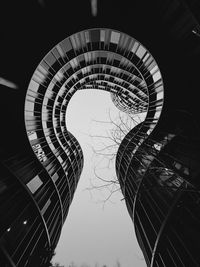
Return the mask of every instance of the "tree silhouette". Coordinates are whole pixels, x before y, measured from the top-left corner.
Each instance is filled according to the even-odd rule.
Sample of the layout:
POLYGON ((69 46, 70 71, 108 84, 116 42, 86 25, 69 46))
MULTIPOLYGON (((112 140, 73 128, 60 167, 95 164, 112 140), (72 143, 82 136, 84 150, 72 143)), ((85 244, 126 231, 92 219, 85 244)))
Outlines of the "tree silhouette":
MULTIPOLYGON (((139 134, 137 133, 138 140, 132 139, 129 145, 130 149, 126 149, 125 155, 132 157, 133 150, 131 147, 137 147, 137 151, 134 155, 134 164, 137 165, 136 170, 134 173, 136 179, 141 180, 146 171, 154 177, 155 183, 152 187, 144 188, 141 190, 150 190, 154 187, 162 188, 166 188, 166 190, 170 190, 172 194, 181 186, 181 190, 194 190, 185 178, 181 177, 173 167, 173 164, 169 164, 160 156, 160 152, 173 138, 176 134, 163 133, 163 138, 159 141, 154 140, 150 137, 144 142, 143 142, 148 135, 143 133, 139 134)), ((109 121, 99 121, 95 120, 96 123, 105 124, 105 123, 110 125, 110 130, 104 135, 90 135, 92 139, 103 140, 103 142, 97 142, 102 145, 98 149, 93 146, 92 149, 95 156, 100 157, 107 162, 105 168, 109 169, 112 163, 114 164, 119 146, 126 135, 137 125, 142 122, 143 118, 137 115, 126 114, 120 111, 117 119, 113 119, 109 110, 109 121)), ((103 206, 117 192, 121 190, 116 174, 109 177, 105 175, 101 175, 98 166, 94 166, 94 175, 96 179, 91 180, 91 186, 86 189, 91 190, 107 190, 108 194, 103 200, 103 206)), ((171 158, 175 162, 179 160, 165 151, 161 153, 165 157, 171 158)), ((181 137, 181 132, 177 134, 181 137)))
MULTIPOLYGON (((144 114, 140 115, 133 115, 129 114, 119 111, 117 118, 113 118, 111 115, 110 109, 108 112, 108 120, 106 121, 93 120, 93 122, 100 124, 108 124, 110 129, 105 135, 99 135, 89 134, 93 141, 98 141, 99 148, 97 148, 93 145, 91 146, 94 156, 100 159, 100 162, 106 162, 104 169, 110 169, 114 165, 117 153, 119 146, 124 138, 128 133, 132 129, 137 125, 142 122, 143 118, 144 118, 144 114)), ((109 177, 102 176, 98 171, 103 169, 97 164, 93 169, 95 179, 90 179, 90 187, 87 188, 88 191, 97 190, 101 191, 106 189, 108 193, 106 197, 101 201, 104 207, 106 202, 110 200, 113 195, 121 190, 119 184, 119 182, 115 174, 109 177)))

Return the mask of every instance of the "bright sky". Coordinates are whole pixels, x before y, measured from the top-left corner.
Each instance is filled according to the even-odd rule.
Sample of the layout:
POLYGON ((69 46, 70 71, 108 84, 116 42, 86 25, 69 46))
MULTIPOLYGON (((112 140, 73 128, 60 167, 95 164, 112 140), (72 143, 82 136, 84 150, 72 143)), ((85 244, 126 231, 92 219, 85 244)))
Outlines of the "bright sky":
POLYGON ((56 255, 52 262, 58 262, 66 267, 73 261, 79 267, 84 263, 88 264, 91 267, 101 267, 105 264, 109 267, 117 267, 116 262, 119 261, 122 267, 146 267, 144 259, 135 237, 134 226, 130 218, 123 200, 123 196, 118 192, 104 206, 102 202, 110 193, 105 190, 101 191, 95 190, 89 191, 85 188, 91 187, 91 180, 93 184, 99 184, 97 179, 94 175, 94 167, 96 164, 98 173, 104 178, 112 178, 114 174, 114 165, 110 170, 106 168, 102 169, 106 162, 94 156, 91 146, 99 145, 104 140, 90 137, 89 135, 105 135, 108 130, 109 124, 100 124, 93 121, 94 120, 109 121, 108 112, 109 109, 113 118, 117 116, 119 111, 112 102, 108 92, 93 89, 91 90, 85 90, 76 92, 72 98, 68 107, 67 120, 68 130, 72 132, 79 142, 83 150, 84 156, 84 168, 67 218, 63 228, 60 240, 56 249, 56 255))

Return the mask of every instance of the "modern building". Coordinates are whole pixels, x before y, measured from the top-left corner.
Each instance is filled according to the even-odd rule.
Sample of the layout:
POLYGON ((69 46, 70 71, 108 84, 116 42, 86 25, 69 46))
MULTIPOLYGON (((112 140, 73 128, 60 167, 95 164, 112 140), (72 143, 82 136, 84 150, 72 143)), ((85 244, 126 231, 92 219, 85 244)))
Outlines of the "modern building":
POLYGON ((2 114, 0 148, 0 266, 11 267, 23 267, 48 266, 59 238, 63 224, 66 218, 83 166, 83 156, 81 148, 75 137, 67 130, 66 115, 68 103, 77 90, 90 89, 104 90, 119 109, 128 113, 146 113, 145 121, 134 128, 126 135, 119 148, 116 160, 116 171, 129 213, 134 223, 136 235, 148 266, 200 266, 199 247, 200 224, 199 211, 199 161, 200 147, 199 130, 198 70, 196 66, 200 57, 200 44, 199 5, 197 1, 150 1, 142 0, 132 8, 132 1, 117 2, 113 3, 101 0, 95 14, 90 9, 90 2, 60 1, 58 5, 53 1, 22 1, 18 3, 3 3, 6 16, 1 18, 1 31, 3 38, 0 51, 2 75, 0 82, 1 91, 0 110, 2 114))
MULTIPOLYGON (((137 113, 147 111, 146 121, 140 129, 140 133, 148 129, 148 135, 152 131, 160 115, 163 102, 163 87, 161 75, 158 67, 155 61, 147 49, 136 40, 126 34, 113 30, 101 28, 101 29, 96 28, 79 32, 65 39, 58 44, 45 56, 36 69, 29 84, 25 100, 25 123, 27 135, 31 146, 36 156, 49 175, 49 179, 54 183, 61 203, 59 203, 63 212, 60 216, 55 216, 58 226, 52 223, 57 231, 62 225, 66 216, 70 204, 82 169, 82 153, 77 141, 67 130, 66 119, 66 113, 68 104, 71 98, 77 90, 90 89, 95 89, 104 90, 108 93, 112 92, 112 95, 116 95, 132 104, 137 113)), ((42 181, 37 177, 30 181, 35 191, 39 194, 42 189, 42 181)), ((43 203, 46 211, 52 212, 52 208, 50 202, 57 211, 55 203, 52 203, 51 199, 48 195, 43 203)), ((55 238, 55 233, 52 232, 50 237, 55 238)), ((48 214, 45 220, 50 221, 48 214)))
POLYGON ((148 266, 199 266, 200 262, 199 251, 199 225, 200 221, 199 212, 200 208, 199 201, 200 196, 199 191, 198 177, 199 163, 199 130, 196 126, 190 114, 179 112, 170 115, 175 117, 176 123, 167 120, 168 124, 166 126, 166 118, 161 117, 159 122, 150 136, 146 139, 142 141, 137 136, 138 134, 137 127, 127 134, 120 146, 118 151, 116 163, 116 170, 121 186, 129 213, 134 223, 136 235, 148 266))

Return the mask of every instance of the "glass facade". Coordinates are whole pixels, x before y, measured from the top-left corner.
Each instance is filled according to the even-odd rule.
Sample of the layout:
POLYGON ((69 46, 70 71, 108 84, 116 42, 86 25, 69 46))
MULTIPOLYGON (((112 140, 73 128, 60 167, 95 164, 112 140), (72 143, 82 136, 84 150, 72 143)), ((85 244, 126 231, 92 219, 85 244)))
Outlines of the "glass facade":
POLYGON ((110 93, 114 104, 120 109, 130 113, 146 112, 146 120, 138 128, 141 138, 151 133, 160 116, 163 104, 163 83, 159 69, 154 59, 146 48, 135 39, 124 33, 115 30, 100 28, 95 28, 79 32, 70 36, 59 43, 44 57, 35 70, 29 83, 25 98, 24 112, 26 135, 26 141, 30 146, 25 154, 2 154, 2 164, 1 168, 6 174, 0 180, 0 195, 1 201, 0 212, 5 214, 5 209, 9 210, 3 218, 1 224, 0 248, 1 246, 0 265, 5 266, 33 267, 47 265, 52 256, 58 240, 78 183, 83 166, 83 153, 77 140, 68 130, 66 123, 66 115, 68 103, 73 95, 77 90, 90 89, 99 89, 110 93))
POLYGON ((89 89, 96 89, 103 90, 109 93, 113 102, 120 110, 131 114, 146 113, 145 120, 130 131, 122 141, 116 157, 116 171, 129 213, 134 223, 137 238, 145 257, 148 266, 200 266, 197 247, 193 241, 198 238, 199 212, 199 192, 196 188, 198 177, 199 145, 196 141, 196 135, 191 134, 194 125, 187 121, 190 129, 184 127, 185 117, 181 115, 181 119, 173 113, 166 119, 163 114, 164 104, 164 87, 160 70, 155 60, 148 50, 138 41, 127 34, 115 30, 103 28, 96 28, 81 31, 66 38, 56 45, 41 61, 34 72, 28 85, 25 100, 24 112, 26 136, 30 151, 25 154, 9 154, 1 158, 1 170, 3 174, 0 179, 0 211, 1 215, 0 234, 0 266, 25 267, 45 266, 52 257, 52 253, 56 246, 83 168, 83 153, 77 140, 68 130, 66 122, 66 114, 69 101, 78 90, 89 89))
POLYGON ((138 132, 139 125, 129 132, 120 145, 117 156, 116 165, 116 170, 117 174, 129 213, 134 223, 136 235, 140 246, 144 254, 147 266, 199 266, 200 262, 198 249, 199 229, 198 231, 200 220, 199 216, 200 206, 198 200, 200 196, 193 173, 198 170, 199 154, 199 142, 192 132, 195 128, 194 123, 189 115, 179 112, 179 115, 176 114, 176 121, 175 125, 168 119, 161 117, 161 121, 152 133, 144 139, 140 139, 138 132), (192 242, 196 239, 196 243, 192 242))
POLYGON ((68 104, 75 91, 85 89, 97 89, 109 92, 115 105, 120 109, 130 113, 146 112, 146 121, 137 129, 142 139, 152 131, 160 116, 163 104, 163 83, 159 69, 154 59, 146 48, 135 39, 121 32, 109 29, 90 29, 72 35, 60 42, 43 58, 33 74, 27 90, 25 102, 25 123, 28 139, 35 155, 44 170, 40 173, 36 172, 25 184, 27 189, 32 196, 40 212, 51 247, 55 246, 74 194, 83 165, 83 156, 80 146, 74 136, 68 131, 66 123, 66 113, 68 104), (41 175, 45 171, 49 178, 45 181, 41 175))

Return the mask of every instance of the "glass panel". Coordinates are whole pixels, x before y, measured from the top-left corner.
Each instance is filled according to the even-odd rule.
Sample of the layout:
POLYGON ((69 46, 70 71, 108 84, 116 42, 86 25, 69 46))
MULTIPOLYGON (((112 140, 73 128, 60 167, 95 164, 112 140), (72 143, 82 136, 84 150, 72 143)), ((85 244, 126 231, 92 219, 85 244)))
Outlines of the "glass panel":
POLYGON ((158 66, 156 64, 150 71, 150 67, 149 69, 151 74, 152 74, 158 70, 158 66))
POLYGON ((71 50, 72 48, 72 46, 70 40, 67 38, 63 40, 60 44, 62 51, 66 52, 65 53, 71 50))
POLYGON ((100 39, 101 42, 105 42, 105 30, 101 30, 100 39))
POLYGON ((146 49, 141 45, 140 45, 136 53, 136 55, 140 58, 142 58, 144 55, 146 51, 146 49))
POLYGON ((119 42, 120 34, 121 33, 112 31, 111 36, 111 42, 117 44, 119 42))
POLYGON ((37 92, 39 87, 39 84, 33 80, 31 80, 29 85, 29 89, 35 92, 37 92))
POLYGON ((49 198, 48 200, 44 206, 41 211, 42 215, 44 215, 44 214, 50 205, 51 204, 51 200, 49 198))
POLYGON ((34 109, 34 103, 32 102, 26 101, 25 106, 25 110, 33 111, 34 109))
POLYGON ((158 81, 161 77, 161 75, 159 71, 157 72, 153 75, 153 78, 154 82, 158 81))
POLYGON ((56 58, 54 57, 52 53, 50 53, 45 57, 44 61, 45 60, 49 66, 51 66, 56 62, 56 58))
POLYGON ((52 177, 53 181, 56 182, 59 177, 57 173, 55 173, 52 177))
POLYGON ((43 183, 39 177, 38 175, 35 177, 30 181, 26 184, 29 189, 33 195, 35 192, 36 192, 43 183))
POLYGON ((74 35, 70 37, 73 48, 75 50, 78 48, 76 43, 75 36, 74 35))
POLYGON ((132 51, 134 54, 139 44, 138 42, 135 42, 133 46, 131 51, 132 51))
POLYGON ((64 53, 60 45, 57 45, 56 47, 58 51, 62 58, 64 55, 64 53))
POLYGON ((37 139, 37 135, 35 131, 30 131, 32 132, 28 132, 28 137, 30 141, 37 139))

